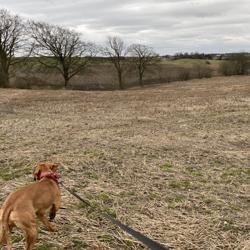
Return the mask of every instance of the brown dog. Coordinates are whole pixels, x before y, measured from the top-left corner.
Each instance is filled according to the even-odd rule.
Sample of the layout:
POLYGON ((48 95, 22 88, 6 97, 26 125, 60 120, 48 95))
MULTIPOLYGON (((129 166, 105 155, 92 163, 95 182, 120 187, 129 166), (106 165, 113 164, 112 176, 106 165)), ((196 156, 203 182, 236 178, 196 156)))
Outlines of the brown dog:
POLYGON ((26 250, 32 250, 36 240, 37 236, 36 217, 42 222, 49 231, 56 231, 48 220, 45 214, 46 210, 50 209, 50 219, 54 219, 56 212, 60 207, 61 198, 59 186, 58 185, 56 172, 58 165, 50 163, 44 163, 37 166, 33 171, 34 179, 39 181, 21 188, 9 195, 0 210, 0 246, 6 242, 8 250, 12 249, 10 234, 11 229, 15 226, 21 229, 25 233, 26 239, 26 250))

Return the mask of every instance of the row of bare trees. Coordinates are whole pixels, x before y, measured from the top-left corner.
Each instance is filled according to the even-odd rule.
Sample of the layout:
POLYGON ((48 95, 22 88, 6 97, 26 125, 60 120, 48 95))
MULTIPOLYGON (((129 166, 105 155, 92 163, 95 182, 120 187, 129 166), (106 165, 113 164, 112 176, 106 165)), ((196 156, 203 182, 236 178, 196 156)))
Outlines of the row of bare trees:
POLYGON ((98 46, 91 42, 81 40, 81 34, 69 29, 56 25, 52 25, 44 22, 26 21, 16 15, 10 14, 7 10, 1 9, 0 12, 0 87, 8 87, 10 73, 12 66, 25 60, 29 62, 29 58, 34 58, 40 65, 57 70, 64 79, 64 86, 67 87, 71 78, 84 71, 86 67, 90 64, 97 55, 104 57, 112 63, 117 73, 117 77, 120 89, 124 89, 124 82, 123 77, 125 69, 130 65, 134 65, 138 72, 138 82, 143 87, 143 77, 146 70, 149 65, 157 61, 158 57, 151 47, 140 44, 133 44, 128 47, 120 37, 109 37, 105 46, 98 46))

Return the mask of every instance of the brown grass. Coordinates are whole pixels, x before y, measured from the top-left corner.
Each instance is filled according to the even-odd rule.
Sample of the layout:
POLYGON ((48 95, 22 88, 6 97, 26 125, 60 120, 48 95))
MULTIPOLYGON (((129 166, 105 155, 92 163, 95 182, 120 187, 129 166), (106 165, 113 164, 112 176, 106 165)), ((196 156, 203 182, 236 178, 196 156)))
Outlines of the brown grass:
MULTIPOLYGON (((250 188, 250 77, 235 77, 219 78, 191 81, 124 91, 104 92, 97 92, 18 90, 0 89, 0 96, 0 168, 0 201, 4 199, 9 192, 31 181, 31 169, 41 161, 61 161, 65 167, 60 169, 60 174, 67 185, 73 188, 96 205, 117 216, 122 221, 159 241, 170 245, 177 249, 246 249, 250 249, 249 196, 250 188)), ((41 228, 37 245, 41 249, 143 249, 142 245, 122 232, 100 216, 92 209, 85 207, 63 190, 63 208, 55 219, 59 231, 52 235, 41 228)), ((21 249, 23 242, 20 232, 14 231, 15 249, 21 249)))

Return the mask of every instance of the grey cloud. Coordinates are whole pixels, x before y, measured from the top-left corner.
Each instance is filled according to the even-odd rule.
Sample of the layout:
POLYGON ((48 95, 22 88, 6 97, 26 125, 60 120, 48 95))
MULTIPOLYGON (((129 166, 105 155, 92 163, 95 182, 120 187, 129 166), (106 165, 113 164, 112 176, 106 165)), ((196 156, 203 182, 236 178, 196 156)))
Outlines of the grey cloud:
POLYGON ((249 27, 250 23, 250 18, 248 11, 250 4, 248 0, 144 0, 125 0, 121 1, 115 0, 78 0, 72 1, 60 0, 39 0, 35 1, 27 0, 11 0, 7 1, 0 0, 0 6, 10 10, 25 17, 67 26, 73 28, 83 33, 84 38, 103 43, 108 35, 119 35, 129 42, 133 41, 146 43, 154 47, 161 53, 172 53, 180 51, 197 51, 209 52, 238 50, 237 51, 250 50, 250 41, 248 45, 250 33, 249 27))

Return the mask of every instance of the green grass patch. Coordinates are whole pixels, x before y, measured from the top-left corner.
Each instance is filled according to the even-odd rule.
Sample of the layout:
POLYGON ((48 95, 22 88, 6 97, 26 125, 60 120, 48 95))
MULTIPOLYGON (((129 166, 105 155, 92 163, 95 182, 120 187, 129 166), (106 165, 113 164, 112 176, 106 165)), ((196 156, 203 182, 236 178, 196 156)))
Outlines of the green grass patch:
POLYGON ((136 196, 136 192, 134 191, 130 191, 124 194, 128 195, 126 196, 136 196))
POLYGON ((184 200, 185 202, 186 197, 184 195, 178 194, 174 197, 174 202, 179 203, 183 202, 184 200))
POLYGON ((57 247, 52 245, 52 244, 45 243, 37 247, 37 250, 54 250, 59 249, 57 247))
POLYGON ((234 168, 230 168, 224 169, 222 173, 220 175, 220 183, 222 183, 226 185, 233 185, 236 187, 237 187, 242 184, 239 181, 240 178, 242 181, 249 178, 250 174, 250 169, 248 168, 239 167, 235 166, 234 168))
POLYGON ((230 205, 230 209, 236 211, 241 211, 241 208, 235 205, 230 205))
POLYGON ((99 241, 104 242, 112 242, 114 239, 112 235, 101 235, 97 237, 99 240, 99 241))
POLYGON ((167 171, 173 168, 174 166, 172 163, 168 162, 160 166, 160 169, 164 170, 162 171, 167 171))
POLYGON ((97 149, 93 149, 89 150, 85 150, 83 153, 83 155, 91 159, 107 159, 105 158, 105 154, 104 152, 97 149))
POLYGON ((72 240, 73 246, 74 247, 78 249, 81 249, 89 247, 88 246, 88 244, 78 239, 74 239, 72 240))
POLYGON ((250 168, 248 168, 244 171, 246 175, 250 176, 250 168))
POLYGON ((226 232, 229 231, 231 231, 235 229, 234 224, 232 220, 225 220, 223 223, 223 225, 222 230, 226 232))
POLYGON ((0 165, 0 179, 5 180, 3 181, 8 181, 14 179, 14 178, 18 178, 22 176, 27 175, 32 173, 32 168, 30 165, 24 164, 19 164, 17 163, 13 164, 9 164, 5 163, 0 165))
POLYGON ((13 171, 10 171, 8 167, 2 166, 0 168, 0 178, 5 181, 7 181, 11 180, 15 178, 12 172, 13 171))
POLYGON ((12 239, 14 243, 17 243, 23 240, 24 239, 23 236, 19 235, 13 235, 12 239))
POLYGON ((98 180, 98 175, 94 172, 86 172, 85 175, 90 179, 94 180, 98 180))
POLYGON ((105 208, 102 209, 103 212, 108 214, 109 215, 114 218, 117 218, 117 214, 116 213, 113 209, 105 207, 105 208))
POLYGON ((171 181, 169 184, 170 187, 176 189, 188 189, 192 188, 192 185, 190 181, 186 180, 181 180, 177 181, 171 181))
POLYGON ((101 192, 96 195, 96 199, 101 200, 104 202, 108 202, 113 200, 112 199, 110 195, 110 193, 104 192, 105 191, 101 192))
POLYGON ((197 177, 202 177, 203 176, 201 172, 195 169, 190 169, 189 171, 192 176, 197 177))
POLYGON ((156 200, 161 198, 161 197, 160 193, 155 192, 151 192, 148 194, 148 198, 151 200, 156 200))
POLYGON ((134 243, 132 240, 126 239, 125 238, 124 242, 126 246, 131 247, 135 244, 134 243))
POLYGON ((83 202, 79 202, 78 207, 80 209, 85 209, 89 207, 89 205, 83 202))

